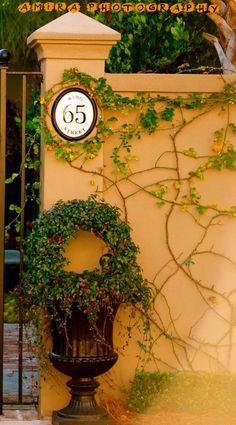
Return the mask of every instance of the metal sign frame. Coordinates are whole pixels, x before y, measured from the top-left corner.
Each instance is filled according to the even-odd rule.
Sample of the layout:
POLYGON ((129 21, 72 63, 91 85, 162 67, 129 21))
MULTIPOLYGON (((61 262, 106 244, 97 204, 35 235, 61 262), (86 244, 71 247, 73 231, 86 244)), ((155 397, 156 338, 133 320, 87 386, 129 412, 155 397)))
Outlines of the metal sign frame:
POLYGON ((51 117, 52 123, 57 133, 64 139, 71 141, 79 141, 87 137, 93 130, 97 122, 98 114, 97 106, 95 101, 86 90, 76 87, 71 87, 64 90, 57 96, 52 106, 51 117))

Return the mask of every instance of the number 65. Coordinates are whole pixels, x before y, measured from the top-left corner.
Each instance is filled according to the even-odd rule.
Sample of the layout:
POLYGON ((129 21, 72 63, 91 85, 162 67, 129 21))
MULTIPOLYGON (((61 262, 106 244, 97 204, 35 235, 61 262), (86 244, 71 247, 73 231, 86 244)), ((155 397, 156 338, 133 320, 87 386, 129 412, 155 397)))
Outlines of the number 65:
POLYGON ((69 124, 73 122, 74 121, 78 124, 83 124, 86 120, 86 114, 82 111, 79 110, 79 108, 86 106, 84 105, 76 105, 75 115, 70 108, 72 105, 70 104, 66 106, 63 111, 63 119, 66 124, 69 124))

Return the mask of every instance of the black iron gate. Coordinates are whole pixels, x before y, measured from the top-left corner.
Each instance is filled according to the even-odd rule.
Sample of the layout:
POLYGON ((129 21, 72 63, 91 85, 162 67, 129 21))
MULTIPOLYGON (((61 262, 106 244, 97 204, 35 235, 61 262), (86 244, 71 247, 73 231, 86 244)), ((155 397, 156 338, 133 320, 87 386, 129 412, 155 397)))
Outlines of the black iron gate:
POLYGON ((0 52, 0 414, 2 414, 3 404, 9 403, 20 404, 35 402, 35 399, 24 398, 23 382, 24 364, 24 327, 22 318, 19 313, 19 322, 12 331, 12 338, 17 334, 17 339, 13 342, 17 345, 17 380, 17 392, 14 387, 14 393, 16 393, 16 400, 13 396, 4 400, 4 349, 6 346, 6 332, 4 337, 4 298, 6 290, 6 269, 9 264, 15 264, 18 271, 18 276, 22 272, 24 263, 23 246, 23 240, 25 236, 25 204, 26 170, 25 166, 26 156, 26 118, 27 104, 31 89, 34 84, 39 85, 43 75, 39 72, 14 72, 8 70, 8 64, 10 57, 8 50, 2 49, 0 52), (7 213, 6 203, 8 203, 6 184, 6 172, 8 165, 6 160, 7 152, 7 104, 9 96, 7 93, 13 89, 17 91, 20 101, 17 107, 20 111, 21 129, 20 142, 21 148, 19 154, 20 158, 19 185, 18 184, 19 200, 19 234, 17 240, 17 247, 13 245, 13 250, 6 250, 5 237, 5 228, 7 213), (16 254, 15 261, 7 261, 6 256, 16 254))

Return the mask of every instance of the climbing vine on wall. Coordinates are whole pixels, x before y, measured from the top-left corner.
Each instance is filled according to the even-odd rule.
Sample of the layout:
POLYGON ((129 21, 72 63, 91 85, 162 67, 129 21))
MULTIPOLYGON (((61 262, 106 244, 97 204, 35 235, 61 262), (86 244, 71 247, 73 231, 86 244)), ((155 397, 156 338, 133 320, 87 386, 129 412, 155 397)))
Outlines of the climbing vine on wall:
MULTIPOLYGON (((83 173, 87 173, 90 185, 94 186, 94 191, 99 192, 98 178, 102 178, 104 182, 103 194, 118 196, 126 219, 130 221, 129 212, 130 201, 138 196, 145 196, 145 201, 156 205, 156 216, 158 221, 162 217, 165 234, 165 249, 167 256, 163 262, 156 261, 158 268, 154 276, 149 278, 153 291, 153 332, 151 347, 140 341, 139 345, 144 353, 144 361, 152 359, 159 365, 167 365, 156 348, 161 338, 171 349, 173 356, 168 366, 172 368, 194 369, 196 354, 208 359, 214 365, 224 370, 230 367, 233 338, 235 327, 235 311, 234 286, 233 282, 224 290, 212 282, 204 281, 197 271, 195 265, 204 257, 207 265, 212 264, 212 258, 218 262, 222 261, 234 268, 236 264, 233 259, 210 244, 212 229, 221 229, 222 225, 236 216, 236 205, 221 205, 205 195, 204 186, 213 176, 218 182, 219 173, 230 173, 236 170, 236 124, 233 120, 234 105, 236 101, 235 85, 222 81, 223 90, 219 92, 208 94, 193 93, 185 96, 166 96, 141 92, 136 93, 132 98, 114 93, 104 78, 96 79, 75 69, 64 71, 62 81, 46 93, 41 102, 44 106, 41 124, 47 149, 54 151, 57 159, 66 161, 67 165, 83 173), (52 100, 65 87, 81 86, 95 99, 101 114, 98 121, 96 134, 85 140, 76 142, 63 140, 57 135, 52 127, 50 117, 52 100), (179 320, 168 297, 170 288, 176 291, 176 280, 186 281, 201 303, 201 310, 184 334, 180 331, 179 320), (192 243, 178 250, 173 233, 173 223, 177 214, 185 214, 187 226, 195 226, 198 234, 192 238, 192 243), (195 330, 209 312, 216 318, 218 326, 222 328, 221 335, 211 340, 207 340, 197 336, 195 330), (139 146, 144 134, 148 150, 152 142, 152 149, 148 160, 143 167, 139 146), (98 167, 95 160, 104 145, 108 154, 109 168, 105 162, 102 167, 98 167), (220 128, 213 128, 211 122, 211 113, 218 111, 220 128), (207 135, 201 129, 203 119, 208 119, 210 130, 207 135), (218 352, 222 349, 226 351, 227 362, 223 361, 218 352), (193 126, 191 141, 185 134, 193 126)), ((191 234, 183 234, 183 238, 191 239, 191 234)), ((181 295, 181 283, 176 292, 181 295)))

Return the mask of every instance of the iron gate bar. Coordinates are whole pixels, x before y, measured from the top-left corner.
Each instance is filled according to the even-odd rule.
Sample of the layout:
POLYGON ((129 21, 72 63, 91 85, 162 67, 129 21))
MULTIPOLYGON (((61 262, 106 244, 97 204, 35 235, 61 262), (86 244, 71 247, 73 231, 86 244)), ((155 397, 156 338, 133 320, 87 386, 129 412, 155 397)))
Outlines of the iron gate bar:
MULTIPOLYGON (((19 243, 20 253, 20 276, 23 271, 24 267, 24 253, 23 242, 25 234, 24 235, 25 230, 24 226, 25 216, 25 193, 26 171, 25 165, 26 155, 26 125, 27 85, 27 76, 36 75, 42 76, 42 72, 18 72, 10 71, 6 73, 9 75, 18 75, 22 76, 22 107, 21 116, 22 122, 21 141, 22 145, 21 150, 21 158, 20 181, 20 206, 21 210, 20 215, 20 239, 19 243)), ((18 347, 18 404, 23 404, 23 319, 22 315, 21 310, 19 310, 18 347)), ((21 285, 21 279, 19 284, 21 285)))
MULTIPOLYGON (((26 149, 26 76, 25 73, 22 77, 22 132, 21 136, 22 140, 21 157, 21 168, 20 172, 21 186, 21 202, 20 225, 20 276, 23 271, 24 265, 23 238, 24 240, 24 227, 25 213, 24 209, 25 203, 25 171, 26 149)), ((18 403, 22 403, 23 399, 22 398, 23 393, 22 389, 23 385, 23 327, 23 321, 21 309, 19 311, 19 334, 18 357, 18 403)), ((20 286, 21 284, 21 278, 20 280, 20 286)))
MULTIPOLYGON (((38 71, 15 71, 8 71, 8 62, 10 58, 10 53, 5 49, 1 49, 0 52, 0 113, 0 195, 0 415, 3 415, 3 358, 4 336, 4 269, 5 225, 5 190, 6 168, 6 113, 7 91, 7 75, 22 75, 22 132, 21 136, 22 140, 22 164, 20 172, 21 184, 21 190, 20 241, 20 272, 23 271, 24 264, 23 251, 24 227, 25 183, 25 167, 24 167, 26 151, 26 102, 27 80, 27 76, 34 75, 40 76, 42 82, 42 73, 38 71)), ((18 369, 18 403, 23 404, 23 396, 22 392, 23 386, 23 329, 22 320, 20 320, 19 329, 19 346, 18 369)))
POLYGON ((7 74, 10 75, 38 75, 42 77, 43 77, 43 76, 42 72, 38 71, 7 71, 7 74))
POLYGON ((5 234, 4 230, 5 226, 5 193, 6 155, 6 72, 7 70, 5 66, 0 68, 0 86, 1 90, 0 97, 0 109, 1 113, 0 134, 0 415, 2 415, 3 395, 3 331, 4 329, 3 318, 4 300, 3 302, 4 292, 4 244, 5 234))

